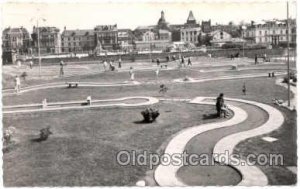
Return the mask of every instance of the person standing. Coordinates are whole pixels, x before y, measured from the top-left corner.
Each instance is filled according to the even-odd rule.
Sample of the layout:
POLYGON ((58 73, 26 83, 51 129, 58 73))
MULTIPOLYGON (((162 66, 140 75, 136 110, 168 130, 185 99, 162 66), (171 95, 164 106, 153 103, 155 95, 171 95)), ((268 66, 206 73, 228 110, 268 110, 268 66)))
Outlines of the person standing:
POLYGON ((60 61, 60 77, 63 77, 64 75, 64 62, 62 61, 60 61))
POLYGON ((258 57, 256 53, 255 55, 255 64, 259 63, 258 62, 258 57))
POLYGON ((112 60, 110 60, 109 65, 110 70, 113 71, 114 71, 115 67, 114 68, 112 60))
POLYGON ((118 68, 121 68, 122 66, 122 61, 120 57, 118 63, 118 68))
POLYGON ((222 108, 224 105, 224 94, 223 93, 219 93, 221 94, 217 97, 216 104, 216 108, 218 117, 221 117, 222 112, 222 108))
POLYGON ((130 80, 133 81, 134 81, 135 78, 134 77, 133 67, 130 67, 130 71, 129 72, 130 76, 130 80))
POLYGON ((21 83, 20 78, 21 77, 17 76, 15 78, 15 87, 16 93, 19 93, 21 89, 21 83))
POLYGON ((192 66, 191 60, 189 56, 188 60, 188 64, 186 65, 190 66, 188 65, 192 66))
POLYGON ((158 80, 160 70, 159 66, 155 72, 156 74, 156 79, 158 80))
POLYGON ((245 96, 246 94, 246 86, 244 82, 242 91, 245 96))
POLYGON ((157 59, 157 66, 161 65, 160 64, 160 61, 158 57, 157 59))
POLYGON ((104 71, 106 71, 107 67, 107 63, 105 59, 103 63, 104 71))
POLYGON ((34 68, 33 67, 33 61, 31 59, 29 62, 30 69, 34 68))

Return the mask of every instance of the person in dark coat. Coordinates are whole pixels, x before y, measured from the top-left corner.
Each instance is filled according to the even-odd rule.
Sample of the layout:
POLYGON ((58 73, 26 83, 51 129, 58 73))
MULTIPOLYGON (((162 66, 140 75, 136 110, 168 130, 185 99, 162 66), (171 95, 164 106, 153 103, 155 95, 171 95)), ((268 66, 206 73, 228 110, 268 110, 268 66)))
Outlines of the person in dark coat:
POLYGON ((258 57, 256 53, 255 55, 255 64, 259 63, 258 62, 258 57))
POLYGON ((217 97, 216 104, 216 108, 218 116, 218 117, 222 117, 221 116, 222 111, 221 113, 222 109, 222 108, 224 105, 224 94, 223 93, 219 93, 221 94, 217 97))
POLYGON ((186 65, 190 66, 188 65, 192 66, 192 63, 190 57, 188 59, 188 64, 186 65))

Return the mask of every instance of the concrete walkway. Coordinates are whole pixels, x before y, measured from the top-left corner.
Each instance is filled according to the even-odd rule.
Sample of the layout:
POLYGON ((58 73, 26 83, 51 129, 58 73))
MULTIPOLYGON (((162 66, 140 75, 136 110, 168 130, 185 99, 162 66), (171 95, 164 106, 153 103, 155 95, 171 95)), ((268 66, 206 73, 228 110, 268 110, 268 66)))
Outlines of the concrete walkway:
MULTIPOLYGON (((262 103, 251 101, 239 99, 232 99, 228 98, 228 100, 232 100, 243 103, 250 104, 262 109, 268 113, 269 117, 266 123, 254 129, 233 134, 226 137, 219 141, 216 145, 214 149, 214 153, 220 154, 225 152, 225 149, 231 156, 233 153, 233 151, 236 145, 242 141, 259 135, 263 135, 271 132, 278 129, 282 126, 284 122, 284 118, 281 112, 271 106, 262 103)), ((238 166, 234 165, 226 158, 225 163, 234 167, 240 172, 242 176, 242 181, 238 184, 241 186, 264 186, 268 185, 268 180, 266 176, 258 167, 254 166, 249 166, 246 161, 242 160, 238 166)), ((218 158, 214 160, 219 161, 218 158)))
MULTIPOLYGON (((262 125, 254 129, 233 134, 221 139, 214 148, 213 152, 219 154, 225 153, 225 150, 229 152, 229 158, 233 151, 234 147, 240 142, 248 138, 268 133, 279 128, 283 124, 284 120, 283 116, 280 111, 268 105, 252 101, 237 99, 225 99, 232 101, 249 104, 257 107, 267 112, 269 116, 268 120, 262 125)), ((232 126, 241 123, 247 119, 247 113, 242 109, 231 105, 229 107, 234 113, 234 117, 227 121, 219 123, 213 123, 201 125, 186 129, 182 131, 171 140, 166 148, 165 153, 170 155, 175 154, 181 154, 183 153, 188 142, 195 136, 208 131, 220 128, 232 126)), ((244 160, 240 160, 240 166, 234 166, 242 175, 242 180, 238 185, 253 186, 264 186, 268 184, 268 179, 260 169, 254 166, 248 166, 244 160)), ((171 164, 166 166, 160 164, 157 168, 154 175, 156 182, 161 186, 186 186, 186 184, 177 177, 177 172, 182 165, 175 166, 171 164)), ((198 97, 191 101, 191 103, 204 104, 213 104, 215 103, 204 102, 204 99, 211 99, 213 98, 202 97, 198 97)), ((224 163, 233 166, 228 159, 224 163)), ((220 160, 216 159, 214 160, 218 161, 220 160)))
MULTIPOLYGON (((165 84, 172 83, 194 83, 201 82, 214 81, 221 80, 242 79, 250 78, 263 77, 268 77, 267 73, 263 73, 261 74, 245 74, 234 76, 223 76, 212 78, 189 78, 189 81, 183 81, 183 78, 171 80, 170 82, 164 82, 165 84)), ((157 84, 157 81, 154 81, 142 83, 137 81, 123 81, 125 82, 110 83, 106 83, 86 82, 78 82, 78 86, 81 87, 106 87, 125 86, 130 86, 141 85, 143 84, 148 85, 157 84)), ((54 83, 44 84, 39 85, 35 85, 27 87, 22 88, 19 94, 32 91, 44 89, 55 88, 62 88, 67 87, 67 86, 66 82, 58 82, 54 83)), ((2 90, 2 94, 3 96, 7 96, 16 95, 16 93, 14 89, 5 89, 7 90, 2 90)), ((284 73, 277 73, 277 75, 284 75, 284 73)))
MULTIPOLYGON (((168 155, 177 154, 183 154, 186 145, 193 137, 197 135, 205 132, 211 130, 224 127, 229 127, 236 124, 240 123, 247 119, 247 114, 244 110, 234 106, 229 105, 229 109, 233 111, 235 115, 230 119, 226 121, 217 123, 211 123, 203 125, 199 125, 194 127, 185 129, 175 136, 169 143, 165 150, 165 154, 170 154, 168 155)), ((177 166, 171 164, 167 165, 169 166, 160 165, 156 168, 154 176, 156 181, 160 186, 186 186, 186 184, 179 180, 176 175, 178 170, 183 166, 182 164, 177 166)), ((214 105, 214 102, 208 102, 203 100, 207 99, 211 99, 213 98, 199 97, 189 102, 192 103, 201 104, 214 105)))
MULTIPOLYGON (((137 81, 123 81, 125 82, 113 83, 105 83, 87 82, 78 82, 78 87, 106 87, 125 86, 131 86, 138 85, 142 84, 137 81)), ((22 94, 22 93, 29 92, 37 90, 53 88, 64 88, 68 87, 67 82, 55 82, 57 83, 53 83, 37 85, 21 88, 20 92, 17 94, 22 94)), ((8 90, 3 90, 2 93, 3 96, 8 96, 15 95, 18 93, 16 93, 14 89, 6 89, 8 90)))
POLYGON ((3 106, 3 114, 27 113, 36 112, 52 111, 63 110, 85 109, 89 108, 110 107, 116 106, 117 107, 129 107, 144 106, 148 106, 159 102, 160 101, 156 98, 152 97, 138 96, 134 96, 136 97, 127 97, 115 99, 96 100, 92 100, 92 104, 90 105, 82 105, 80 104, 88 102, 86 101, 79 101, 61 102, 47 103, 47 106, 43 108, 43 104, 28 104, 9 106, 3 106), (137 100, 140 99, 145 100, 145 102, 133 103, 125 103, 121 101, 132 100, 137 100))
MULTIPOLYGON (((224 76, 213 78, 188 78, 190 79, 186 81, 185 82, 183 78, 175 79, 172 81, 179 83, 194 83, 203 82, 212 81, 223 80, 240 79, 252 78, 263 77, 268 77, 267 73, 261 73, 257 74, 245 74, 233 76, 224 76)), ((276 74, 277 76, 279 75, 283 75, 286 73, 281 72, 276 74)))

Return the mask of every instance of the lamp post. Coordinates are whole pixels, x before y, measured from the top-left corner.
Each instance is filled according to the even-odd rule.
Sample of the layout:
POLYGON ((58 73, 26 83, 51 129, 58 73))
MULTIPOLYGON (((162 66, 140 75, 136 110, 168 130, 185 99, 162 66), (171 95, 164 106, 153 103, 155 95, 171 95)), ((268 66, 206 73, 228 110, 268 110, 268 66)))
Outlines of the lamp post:
MULTIPOLYGON (((34 20, 36 20, 36 24, 37 38, 38 53, 39 67, 39 77, 41 77, 41 64, 40 49, 40 35, 39 31, 40 33, 39 28, 39 20, 41 20, 45 22, 47 20, 43 18, 41 18, 38 14, 37 16, 31 19, 31 21, 34 20)), ((39 11, 39 10, 40 9, 36 10, 39 11)))
POLYGON ((287 36, 286 35, 287 41, 287 76, 288 80, 287 78, 288 90, 288 105, 290 108, 290 72, 289 57, 289 53, 290 55, 289 50, 290 45, 289 42, 289 4, 287 0, 287 24, 286 22, 287 30, 286 34, 287 36))
POLYGON ((242 30, 242 38, 243 42, 242 40, 243 44, 243 57, 245 57, 244 48, 244 42, 245 44, 244 35, 244 31, 246 30, 246 26, 243 25, 241 28, 242 30))

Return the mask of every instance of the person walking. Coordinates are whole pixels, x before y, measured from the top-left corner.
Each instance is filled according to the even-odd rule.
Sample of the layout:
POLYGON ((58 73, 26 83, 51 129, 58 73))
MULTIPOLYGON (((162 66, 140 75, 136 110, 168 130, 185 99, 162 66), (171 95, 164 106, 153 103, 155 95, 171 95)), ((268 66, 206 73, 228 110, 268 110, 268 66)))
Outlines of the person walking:
POLYGON ((222 108, 224 105, 224 94, 223 93, 219 93, 221 94, 217 97, 216 104, 216 108, 218 117, 221 117, 222 112, 222 108))
POLYGON ((20 78, 21 77, 17 76, 15 78, 15 87, 16 93, 19 93, 21 89, 21 83, 20 78))
POLYGON ((60 75, 59 73, 60 77, 62 77, 64 76, 64 62, 62 61, 60 61, 60 75))

